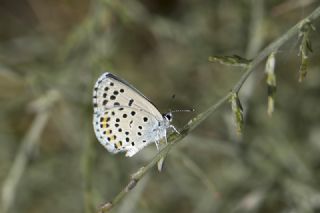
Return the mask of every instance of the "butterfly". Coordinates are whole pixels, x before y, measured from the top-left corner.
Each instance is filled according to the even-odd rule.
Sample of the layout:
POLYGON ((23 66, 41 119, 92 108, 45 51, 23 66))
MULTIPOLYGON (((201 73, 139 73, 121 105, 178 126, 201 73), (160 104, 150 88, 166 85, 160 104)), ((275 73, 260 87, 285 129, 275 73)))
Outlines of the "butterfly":
POLYGON ((126 152, 126 156, 131 157, 134 155, 146 146, 154 142, 158 148, 159 143, 162 139, 166 139, 167 130, 171 128, 178 133, 175 127, 171 125, 172 117, 172 112, 167 113, 162 115, 154 105, 140 92, 128 83, 125 81, 110 73, 106 72, 100 76, 94 86, 93 95, 93 108, 94 112, 93 119, 93 123, 95 134, 98 140, 109 152, 113 153, 126 152))

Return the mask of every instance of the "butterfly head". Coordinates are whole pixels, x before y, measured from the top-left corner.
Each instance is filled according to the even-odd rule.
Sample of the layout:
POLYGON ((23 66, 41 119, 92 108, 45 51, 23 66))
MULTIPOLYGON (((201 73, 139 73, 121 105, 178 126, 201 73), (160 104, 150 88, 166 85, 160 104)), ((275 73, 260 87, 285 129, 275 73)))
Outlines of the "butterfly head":
POLYGON ((164 120, 170 123, 172 121, 173 117, 172 112, 170 112, 163 114, 163 116, 164 120))

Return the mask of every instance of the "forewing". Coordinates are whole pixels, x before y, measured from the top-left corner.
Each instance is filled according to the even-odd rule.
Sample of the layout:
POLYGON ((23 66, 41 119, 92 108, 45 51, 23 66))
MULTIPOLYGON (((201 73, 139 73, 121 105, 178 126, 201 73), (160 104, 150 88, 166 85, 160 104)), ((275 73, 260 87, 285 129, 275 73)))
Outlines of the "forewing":
MULTIPOLYGON (((156 117, 149 113, 144 111, 145 110, 129 107, 125 107, 119 106, 108 109, 101 113, 96 113, 94 116, 94 127, 96 135, 100 143, 107 148, 109 152, 115 153, 122 152, 127 152, 125 155, 131 157, 144 147, 158 139, 159 135, 158 134, 159 122, 156 117)), ((165 136, 165 130, 164 133, 165 136)))
POLYGON ((163 115, 159 112, 156 108, 147 98, 136 89, 128 83, 110 73, 103 73, 99 78, 94 86, 93 97, 94 112, 96 113, 100 112, 100 113, 112 108, 120 106, 125 107, 131 107, 137 109, 141 109, 153 115, 156 119, 161 120, 163 115))

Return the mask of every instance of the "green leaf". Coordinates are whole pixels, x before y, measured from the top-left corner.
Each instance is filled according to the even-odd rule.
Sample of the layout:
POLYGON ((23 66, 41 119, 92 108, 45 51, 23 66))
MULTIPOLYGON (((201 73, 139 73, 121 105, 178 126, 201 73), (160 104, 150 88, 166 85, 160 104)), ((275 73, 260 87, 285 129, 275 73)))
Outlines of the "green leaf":
POLYGON ((237 55, 232 55, 234 56, 210 56, 209 59, 210 62, 219 62, 219 63, 231 66, 235 66, 244 67, 248 66, 252 61, 251 59, 246 59, 241 57, 237 55))

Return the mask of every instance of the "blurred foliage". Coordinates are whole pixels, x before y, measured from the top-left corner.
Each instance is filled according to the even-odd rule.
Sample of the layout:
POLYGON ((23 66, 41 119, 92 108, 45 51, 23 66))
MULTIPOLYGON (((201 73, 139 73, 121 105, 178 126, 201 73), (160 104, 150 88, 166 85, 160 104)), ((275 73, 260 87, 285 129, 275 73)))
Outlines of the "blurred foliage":
MULTIPOLYGON (((318 6, 315 0, 256 1, 192 0, 121 0, 117 1, 107 0, 50 0, 2 0, 0 5, 0 177, 2 188, 1 208, 9 204, 3 193, 10 185, 14 187, 11 206, 7 212, 24 212, 28 213, 45 212, 94 212, 100 204, 113 198, 126 184, 130 174, 149 161, 157 152, 155 146, 151 145, 131 158, 108 153, 97 141, 93 133, 91 95, 96 78, 104 71, 113 72, 134 85, 157 105, 162 113, 171 109, 195 108, 197 113, 212 105, 220 97, 226 94, 241 75, 241 69, 209 62, 208 57, 212 55, 238 55, 244 58, 253 58, 257 52, 318 6), (15 184, 9 173, 21 175, 15 184), (176 94, 176 100, 170 106, 170 96, 176 94), (28 149, 23 144, 29 140, 34 141, 28 149), (39 115, 49 115, 39 123, 39 115), (24 163, 16 164, 16 159, 25 159, 24 163), (10 173, 14 167, 17 173, 10 173)), ((300 61, 298 36, 280 49, 276 55, 277 91, 275 95, 275 110, 270 118, 267 113, 267 89, 263 66, 247 81, 239 96, 244 110, 244 124, 241 138, 236 137, 234 125, 230 125, 231 108, 226 106, 204 123, 169 153, 161 174, 154 168, 113 212, 320 212, 320 112, 319 31, 310 31, 308 39, 312 42, 313 53, 309 55, 308 74, 302 83, 298 83, 300 61)), ((176 114, 174 124, 180 128, 193 114, 176 114)), ((320 22, 314 22, 315 29, 320 29, 320 22)))

